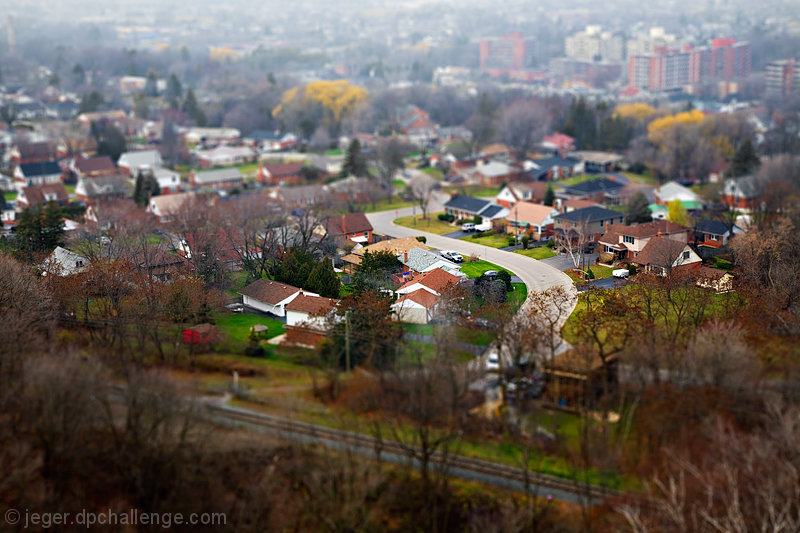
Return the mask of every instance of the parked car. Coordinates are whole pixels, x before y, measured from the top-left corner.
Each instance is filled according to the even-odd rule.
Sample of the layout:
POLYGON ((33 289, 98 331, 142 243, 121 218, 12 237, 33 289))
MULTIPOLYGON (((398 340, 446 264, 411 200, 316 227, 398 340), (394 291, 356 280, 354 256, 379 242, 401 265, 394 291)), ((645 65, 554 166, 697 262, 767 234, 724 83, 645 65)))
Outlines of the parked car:
POLYGON ((476 227, 477 226, 473 223, 464 223, 462 226, 462 230, 466 232, 471 232, 475 231, 476 227))
POLYGON ((492 229, 492 225, 491 221, 487 221, 475 226, 475 231, 482 232, 491 231, 492 229))
POLYGON ((612 271, 612 276, 616 278, 627 278, 630 274, 629 270, 626 268, 622 268, 620 269, 616 269, 612 271))
POLYGON ((244 307, 242 303, 232 303, 225 306, 229 311, 237 313, 241 313, 244 311, 244 307))
POLYGON ((499 272, 495 270, 487 270, 489 271, 485 271, 482 275, 487 278, 491 279, 495 279, 498 276, 499 272))
POLYGON ((442 251, 441 254, 442 257, 456 263, 460 263, 464 261, 463 256, 455 251, 442 251))
POLYGON ((496 352, 492 352, 487 355, 485 365, 486 370, 499 370, 500 367, 499 362, 499 356, 496 352))

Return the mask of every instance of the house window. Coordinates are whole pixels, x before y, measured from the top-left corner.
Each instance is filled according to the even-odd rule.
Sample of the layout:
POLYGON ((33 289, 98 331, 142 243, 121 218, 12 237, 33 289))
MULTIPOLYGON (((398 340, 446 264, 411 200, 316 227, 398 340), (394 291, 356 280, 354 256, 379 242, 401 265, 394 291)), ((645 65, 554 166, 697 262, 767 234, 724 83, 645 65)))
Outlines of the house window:
POLYGON ((633 244, 635 240, 633 236, 624 235, 623 237, 623 241, 624 243, 633 244))
POLYGON ((369 236, 369 232, 367 231, 364 232, 364 237, 368 237, 369 236))
POLYGON ((684 251, 683 254, 683 258, 684 260, 688 260, 690 257, 690 252, 688 251, 684 251))
POLYGON ((717 241, 719 240, 719 236, 717 235, 711 235, 711 240, 717 241))

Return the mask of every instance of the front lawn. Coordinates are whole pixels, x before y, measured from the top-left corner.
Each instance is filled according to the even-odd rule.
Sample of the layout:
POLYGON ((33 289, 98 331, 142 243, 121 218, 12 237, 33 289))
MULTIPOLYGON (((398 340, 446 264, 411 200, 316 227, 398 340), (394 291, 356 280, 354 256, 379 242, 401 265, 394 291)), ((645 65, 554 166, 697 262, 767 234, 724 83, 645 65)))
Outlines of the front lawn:
MULTIPOLYGON (((1 193, 4 197, 6 201, 14 201, 17 197, 18 194, 17 191, 2 191, 2 193, 1 193)), ((73 187, 73 193, 74 191, 74 185, 73 187)))
POLYGON ((487 271, 493 270, 498 271, 508 271, 513 277, 514 273, 500 267, 499 266, 483 260, 472 262, 466 262, 461 264, 461 271, 470 278, 474 278, 478 277, 487 271))
POLYGON ((527 286, 523 283, 512 283, 513 291, 507 294, 508 302, 511 306, 515 310, 520 308, 525 301, 527 296, 527 286))
POLYGON ((242 174, 242 175, 246 177, 251 175, 254 176, 258 172, 259 164, 257 163, 252 163, 248 164, 237 165, 236 167, 242 174))
POLYGON ((497 186, 493 187, 487 186, 467 185, 461 186, 452 186, 444 185, 443 190, 448 193, 457 193, 463 195, 474 197, 494 197, 500 192, 501 187, 497 186))
POLYGON ((268 327, 268 331, 267 338, 271 338, 281 335, 285 332, 285 324, 278 320, 261 315, 245 313, 224 313, 216 316, 216 324, 220 333, 223 338, 223 346, 233 351, 243 350, 249 341, 251 327, 258 324, 264 325, 268 327))
POLYGON ((439 182, 443 179, 443 175, 442 171, 434 167, 426 167, 419 170, 428 175, 439 182))
POLYGON ((551 248, 544 246, 532 248, 525 250, 515 250, 514 252, 524 256, 539 260, 555 256, 556 254, 551 248))
POLYGON ((400 226, 406 227, 440 235, 460 230, 460 226, 452 225, 448 222, 442 221, 437 218, 438 213, 430 213, 427 219, 423 219, 422 215, 400 217, 394 220, 394 223, 400 226))
POLYGON ((495 248, 503 248, 509 246, 509 236, 506 234, 496 235, 498 234, 491 234, 479 237, 469 236, 461 237, 461 240, 495 248))
MULTIPOLYGON (((600 265, 593 265, 587 268, 593 273, 595 277, 591 279, 603 279, 608 278, 612 276, 613 269, 614 268, 600 265)), ((580 283, 584 281, 580 278, 573 272, 570 269, 564 272, 575 282, 580 283)))

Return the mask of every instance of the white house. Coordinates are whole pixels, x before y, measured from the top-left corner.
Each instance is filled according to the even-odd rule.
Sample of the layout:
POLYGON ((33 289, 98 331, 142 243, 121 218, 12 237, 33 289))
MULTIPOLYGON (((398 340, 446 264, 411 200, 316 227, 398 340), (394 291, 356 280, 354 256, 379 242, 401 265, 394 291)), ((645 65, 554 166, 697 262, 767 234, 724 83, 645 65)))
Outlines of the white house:
POLYGON ((44 276, 48 274, 59 276, 65 276, 75 274, 82 272, 88 268, 89 262, 87 258, 62 247, 58 246, 44 261, 40 266, 44 276))
POLYGON ((402 296, 391 306, 399 321, 422 324, 427 324, 433 316, 439 301, 439 297, 425 289, 419 289, 402 296))
POLYGON ((120 170, 130 175, 135 175, 137 171, 143 168, 154 169, 161 168, 163 164, 160 153, 156 150, 144 150, 142 151, 126 152, 121 155, 118 160, 117 165, 120 170))
POLYGON ((418 276, 408 281, 396 290, 396 294, 401 295, 409 294, 419 290, 424 290, 436 296, 440 296, 446 288, 459 282, 459 277, 449 273, 440 268, 436 268, 418 276))
POLYGON ((303 291, 285 305, 286 326, 295 326, 299 325, 319 330, 326 330, 328 316, 335 308, 338 302, 337 300, 313 295, 303 291))
MULTIPOLYGON (((303 290, 280 282, 264 279, 259 279, 243 288, 239 293, 243 298, 243 305, 281 317, 286 316, 286 312, 285 307, 298 296, 304 293, 303 290)), ((305 292, 306 295, 318 297, 319 295, 309 292, 305 292)))
POLYGON ((441 269, 459 278, 466 278, 466 275, 460 272, 461 266, 451 261, 432 251, 417 247, 403 253, 398 258, 405 267, 403 276, 411 276, 411 277, 429 272, 435 269, 441 269))
POLYGON ((195 192, 185 192, 183 193, 155 196, 150 198, 146 211, 159 218, 159 221, 163 223, 169 222, 174 216, 187 206, 193 203, 196 196, 195 192))

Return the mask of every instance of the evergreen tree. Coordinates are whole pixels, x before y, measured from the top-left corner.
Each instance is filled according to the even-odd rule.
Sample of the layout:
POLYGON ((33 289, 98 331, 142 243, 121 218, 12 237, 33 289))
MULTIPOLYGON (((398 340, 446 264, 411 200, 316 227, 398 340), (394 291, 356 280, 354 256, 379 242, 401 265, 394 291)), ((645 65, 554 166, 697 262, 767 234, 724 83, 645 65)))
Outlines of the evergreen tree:
POLYGON ((310 274, 316 263, 312 253, 307 251, 303 251, 292 248, 285 253, 282 261, 278 268, 275 280, 284 283, 300 288, 305 288, 310 274))
POLYGON ((149 97, 158 97, 157 76, 154 70, 150 69, 148 72, 144 89, 145 94, 149 97))
POLYGON ((632 197, 628 207, 627 221, 629 224, 636 223, 648 222, 652 220, 649 208, 649 202, 646 196, 640 190, 632 197))
POLYGON ((555 202, 555 194, 552 185, 548 185, 545 195, 544 194, 543 204, 547 206, 553 206, 555 202))
POLYGON ((122 153, 126 152, 126 140, 122 132, 113 124, 106 122, 99 122, 91 124, 91 132, 98 144, 97 155, 108 155, 113 161, 117 161, 122 153))
POLYGON ((105 102, 103 95, 97 91, 91 91, 83 94, 79 108, 79 113, 86 113, 98 111, 102 107, 105 102))
POLYGON ((197 102, 196 97, 192 89, 190 87, 186 92, 181 108, 195 123, 198 126, 205 126, 207 122, 206 116, 202 109, 197 102))
POLYGON ((160 189, 157 180, 152 172, 142 172, 141 170, 136 174, 133 197, 134 201, 140 206, 144 206, 148 203, 149 197, 160 195, 160 189))
POLYGON ((307 286, 308 290, 315 292, 325 297, 332 298, 339 298, 341 284, 333 268, 332 262, 326 257, 314 267, 310 273, 307 282, 307 286))
POLYGON ((63 213, 59 205, 54 202, 50 202, 43 211, 39 208, 27 208, 20 214, 16 228, 15 241, 15 246, 22 256, 30 260, 33 254, 52 251, 56 247, 63 244, 65 232, 63 220, 63 213))
POLYGON ((367 172, 367 164, 361 149, 361 145, 358 139, 353 139, 348 148, 342 170, 342 175, 345 176, 351 176, 349 175, 360 177, 366 176, 367 172))
POLYGON ((171 74, 168 80, 166 89, 164 95, 165 98, 173 109, 177 109, 179 105, 179 102, 183 94, 182 86, 175 74, 171 74))
POLYGON ((63 244, 65 233, 63 218, 63 212, 58 203, 51 201, 46 206, 41 216, 42 220, 41 225, 42 240, 41 245, 42 251, 50 251, 63 244))
POLYGON ((732 159, 730 167, 728 171, 728 177, 738 177, 745 176, 752 173, 760 164, 760 160, 750 139, 746 138, 736 151, 732 159))

